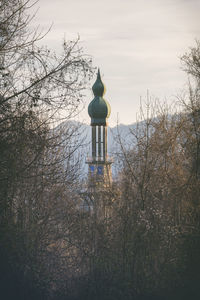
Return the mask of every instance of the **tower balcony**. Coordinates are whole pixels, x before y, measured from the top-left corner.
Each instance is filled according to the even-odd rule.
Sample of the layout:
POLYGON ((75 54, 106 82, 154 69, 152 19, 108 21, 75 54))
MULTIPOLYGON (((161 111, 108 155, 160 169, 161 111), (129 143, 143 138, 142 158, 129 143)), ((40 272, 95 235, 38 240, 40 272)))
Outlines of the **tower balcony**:
POLYGON ((113 161, 113 157, 107 155, 104 159, 104 157, 97 157, 99 156, 95 157, 89 156, 86 158, 86 163, 89 164, 112 164, 114 160, 113 161))

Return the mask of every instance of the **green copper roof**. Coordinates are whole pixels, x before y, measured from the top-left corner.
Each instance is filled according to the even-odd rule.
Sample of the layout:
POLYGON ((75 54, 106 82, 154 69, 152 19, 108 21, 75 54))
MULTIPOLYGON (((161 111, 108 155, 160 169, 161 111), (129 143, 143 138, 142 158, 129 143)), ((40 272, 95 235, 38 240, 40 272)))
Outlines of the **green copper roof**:
POLYGON ((107 119, 110 115, 111 110, 110 105, 103 97, 103 96, 105 92, 105 87, 101 79, 100 72, 98 68, 97 78, 92 88, 95 98, 92 100, 88 107, 88 113, 91 118, 91 125, 106 125, 106 121, 107 119))

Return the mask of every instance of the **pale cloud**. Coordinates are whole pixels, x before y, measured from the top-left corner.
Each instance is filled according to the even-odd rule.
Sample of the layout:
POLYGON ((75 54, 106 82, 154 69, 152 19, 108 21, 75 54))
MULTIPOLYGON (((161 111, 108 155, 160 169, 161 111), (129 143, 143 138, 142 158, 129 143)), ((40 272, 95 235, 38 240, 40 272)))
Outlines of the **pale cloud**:
MULTIPOLYGON (((40 9, 35 20, 41 27, 46 28, 53 22, 53 28, 43 42, 54 49, 59 49, 59 45, 64 36, 69 39, 74 38, 79 34, 86 53, 93 56, 94 65, 101 67, 104 81, 107 87, 106 97, 112 105, 111 125, 114 125, 118 111, 122 123, 129 123, 135 121, 135 115, 139 108, 140 95, 145 96, 147 88, 153 94, 163 99, 168 98, 170 103, 171 95, 176 94, 182 87, 186 79, 184 74, 180 69, 179 57, 194 43, 194 39, 200 37, 200 20, 199 16, 200 6, 200 0, 100 0, 59 0, 55 1, 45 0, 39 0, 40 9)), ((91 99, 92 93, 88 91, 88 104, 91 99)), ((83 117, 87 119, 87 109, 83 117)))

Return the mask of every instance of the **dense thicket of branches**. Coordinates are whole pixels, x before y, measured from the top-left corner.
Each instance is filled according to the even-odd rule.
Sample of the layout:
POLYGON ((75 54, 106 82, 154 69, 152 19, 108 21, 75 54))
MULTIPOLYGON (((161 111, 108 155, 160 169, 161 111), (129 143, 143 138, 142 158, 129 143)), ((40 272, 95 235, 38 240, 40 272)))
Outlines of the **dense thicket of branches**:
MULTIPOLYGON (((103 197, 111 201, 109 218, 101 219, 95 219, 95 215, 84 215, 81 225, 82 233, 79 238, 82 249, 82 257, 86 259, 86 272, 76 282, 79 292, 76 299, 142 299, 198 299, 200 295, 199 281, 200 277, 200 141, 200 113, 199 74, 200 66, 199 62, 200 52, 199 41, 195 47, 182 57, 183 67, 189 75, 190 82, 188 91, 184 93, 184 97, 179 97, 179 102, 182 106, 182 112, 169 111, 157 103, 147 102, 146 114, 141 110, 141 120, 134 129, 130 130, 129 144, 118 135, 118 141, 121 147, 121 152, 117 155, 120 165, 119 177, 112 190, 103 197)), ((102 201, 102 196, 97 194, 95 201, 102 201)))
POLYGON ((63 130, 62 126, 53 128, 64 120, 68 120, 76 114, 81 107, 82 99, 82 93, 91 74, 91 59, 82 53, 78 41, 63 42, 62 53, 58 55, 46 48, 37 46, 37 42, 42 38, 42 34, 35 30, 31 32, 29 25, 32 18, 29 14, 29 9, 33 2, 28 0, 2 0, 0 4, 0 162, 0 291, 0 298, 7 299, 47 299, 51 293, 62 285, 62 278, 67 278, 74 268, 72 263, 65 259, 67 249, 74 246, 69 244, 61 247, 61 236, 63 246, 68 236, 74 212, 78 200, 74 192, 78 169, 78 158, 73 155, 81 142, 78 138, 78 129, 71 124, 63 130))
POLYGON ((200 42, 182 57, 184 70, 189 74, 190 82, 188 91, 180 100, 183 108, 181 113, 170 113, 161 106, 148 103, 146 117, 142 112, 141 119, 134 130, 130 131, 129 147, 118 137, 121 150, 117 158, 120 162, 119 175, 111 190, 93 195, 93 201, 108 203, 106 218, 97 218, 96 214, 88 211, 82 205, 82 198, 88 193, 78 193, 80 185, 77 172, 79 172, 78 156, 74 154, 82 142, 79 138, 79 130, 70 123, 53 127, 64 119, 69 120, 80 108, 82 101, 82 93, 92 72, 90 59, 82 54, 78 41, 63 43, 63 54, 57 55, 46 48, 38 47, 36 42, 43 36, 37 31, 30 32, 29 0, 8 0, 0 2, 0 73, 1 77, 0 106, 0 299, 77 299, 136 299, 199 299, 200 263, 200 98, 199 90, 200 58, 200 42))

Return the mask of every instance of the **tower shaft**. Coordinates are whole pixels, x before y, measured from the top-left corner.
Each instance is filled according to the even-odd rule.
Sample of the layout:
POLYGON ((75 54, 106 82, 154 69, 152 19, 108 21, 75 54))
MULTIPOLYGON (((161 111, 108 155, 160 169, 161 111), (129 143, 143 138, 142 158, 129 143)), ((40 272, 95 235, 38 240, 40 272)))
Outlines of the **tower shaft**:
POLYGON ((110 114, 110 105, 103 97, 105 90, 104 85, 101 80, 100 72, 98 71, 97 77, 96 81, 92 87, 95 98, 91 102, 88 107, 88 112, 91 118, 91 121, 92 157, 87 159, 87 163, 89 164, 88 185, 92 188, 98 188, 103 189, 106 187, 110 186, 112 180, 111 171, 111 167, 112 161, 108 159, 107 136, 107 120, 110 114))
POLYGON ((99 126, 93 125, 92 128, 92 158, 94 162, 101 161, 106 161, 108 155, 107 154, 107 126, 99 126))

